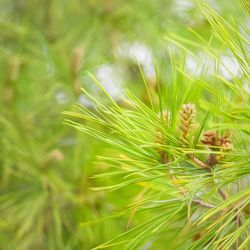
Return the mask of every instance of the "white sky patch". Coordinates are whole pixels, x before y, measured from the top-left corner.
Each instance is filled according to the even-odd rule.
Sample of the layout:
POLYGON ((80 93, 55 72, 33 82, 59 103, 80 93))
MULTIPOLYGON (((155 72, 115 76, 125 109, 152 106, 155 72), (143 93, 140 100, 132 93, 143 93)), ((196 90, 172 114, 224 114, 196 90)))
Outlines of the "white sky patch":
POLYGON ((114 98, 119 98, 119 96, 122 96, 122 87, 121 83, 123 78, 122 77, 122 73, 120 69, 118 67, 111 64, 103 64, 96 69, 96 71, 95 75, 98 80, 100 83, 109 94, 114 98))
POLYGON ((84 94, 80 94, 80 96, 78 98, 77 102, 82 105, 86 107, 93 107, 94 106, 92 101, 89 100, 84 94))
POLYGON ((184 12, 192 10, 195 6, 193 1, 191 0, 175 0, 173 6, 174 13, 175 12, 179 15, 184 12))
POLYGON ((238 76, 240 73, 240 66, 237 60, 234 56, 222 56, 221 55, 220 60, 219 72, 222 77, 228 80, 232 79, 234 77, 238 76))
MULTIPOLYGON (((179 16, 180 16, 184 14, 185 16, 186 12, 193 10, 195 7, 196 9, 196 5, 194 0, 174 0, 173 2, 173 6, 172 8, 173 12, 179 16)), ((221 9, 221 8, 217 2, 216 0, 208 0, 209 5, 213 7, 215 10, 220 11, 221 9)))
POLYGON ((197 76, 200 76, 204 71, 208 73, 206 74, 212 74, 214 66, 214 63, 212 59, 204 53, 198 53, 197 57, 196 58, 190 55, 189 54, 186 58, 186 68, 187 72, 197 76))
POLYGON ((221 10, 221 6, 219 5, 217 0, 208 0, 208 4, 215 10, 218 12, 222 11, 221 10))
POLYGON ((243 23, 240 28, 241 34, 243 34, 243 35, 248 41, 250 38, 250 33, 249 35, 250 25, 250 20, 248 19, 246 19, 243 23))
POLYGON ((117 55, 122 58, 125 59, 133 61, 135 63, 137 63, 137 59, 142 68, 146 78, 155 78, 155 73, 154 62, 151 50, 145 45, 143 43, 135 42, 124 42, 120 44, 120 45, 117 49, 117 55))
POLYGON ((243 85, 244 90, 249 94, 250 94, 250 87, 248 83, 246 81, 243 85))
POLYGON ((197 15, 197 13, 196 13, 195 17, 192 12, 193 10, 197 10, 197 8, 193 0, 174 0, 172 3, 171 10, 173 14, 179 18, 179 20, 180 20, 186 24, 191 25, 196 25, 198 21, 199 22, 204 19, 202 15, 201 14, 197 15))
POLYGON ((224 78, 228 80, 232 80, 235 76, 236 77, 240 76, 241 72, 241 68, 236 58, 232 55, 231 54, 227 55, 221 55, 218 61, 218 67, 216 66, 215 68, 215 60, 204 53, 200 52, 197 56, 198 57, 194 57, 190 55, 187 56, 186 61, 186 65, 185 65, 187 72, 197 76, 199 76, 204 72, 208 75, 215 74, 213 73, 218 74, 224 78), (217 67, 217 72, 215 71, 216 69, 217 67))
POLYGON ((59 91, 56 91, 55 97, 58 104, 66 104, 64 103, 68 102, 69 98, 66 92, 62 90, 57 90, 59 91))

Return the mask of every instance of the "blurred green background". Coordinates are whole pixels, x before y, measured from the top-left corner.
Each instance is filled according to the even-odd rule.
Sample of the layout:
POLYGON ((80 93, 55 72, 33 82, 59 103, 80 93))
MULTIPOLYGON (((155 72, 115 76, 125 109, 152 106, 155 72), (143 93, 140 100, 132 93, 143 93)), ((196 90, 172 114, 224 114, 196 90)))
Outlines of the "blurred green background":
MULTIPOLYGON (((80 103, 91 107, 92 103, 85 98, 81 91, 81 87, 87 88, 96 95, 100 95, 87 74, 91 71, 114 98, 121 94, 121 87, 130 88, 140 97, 146 101, 145 92, 138 67, 137 60, 142 67, 153 92, 155 80, 154 60, 159 64, 162 81, 168 77, 169 58, 168 53, 169 44, 164 37, 173 33, 189 39, 192 34, 187 30, 192 29, 207 40, 211 34, 209 25, 200 12, 194 1, 180 0, 71 0, 0 0, 0 215, 0 249, 88 249, 101 243, 124 231, 127 223, 127 219, 114 219, 101 221, 97 224, 87 227, 80 227, 82 222, 111 215, 135 197, 136 190, 124 190, 117 193, 92 192, 89 187, 100 185, 90 178, 96 171, 93 164, 96 154, 100 154, 106 150, 105 145, 68 127, 63 124, 64 117, 62 112, 69 109, 73 104, 80 103)), ((234 15, 239 17, 240 9, 238 2, 233 0, 215 1, 210 0, 209 4, 224 16, 234 15)))

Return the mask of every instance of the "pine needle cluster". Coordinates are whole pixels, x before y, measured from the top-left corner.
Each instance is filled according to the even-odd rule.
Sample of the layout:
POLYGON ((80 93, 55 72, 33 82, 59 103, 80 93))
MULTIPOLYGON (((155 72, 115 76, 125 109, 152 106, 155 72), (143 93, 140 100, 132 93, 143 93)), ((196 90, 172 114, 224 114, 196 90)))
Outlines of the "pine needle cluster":
MULTIPOLYGON (((183 56, 170 55, 172 66, 171 76, 173 81, 164 83, 158 79, 156 99, 148 89, 147 82, 144 81, 148 96, 147 103, 143 102, 130 91, 126 90, 121 103, 117 103, 106 91, 92 74, 91 77, 107 98, 105 105, 88 91, 82 89, 95 105, 95 109, 91 111, 86 107, 77 104, 71 111, 65 113, 71 118, 65 122, 73 127, 106 143, 110 151, 107 155, 98 158, 99 173, 92 177, 95 179, 112 178, 112 183, 102 187, 92 187, 94 191, 107 190, 119 194, 120 190, 128 189, 131 196, 127 198, 127 206, 104 220, 116 217, 128 219, 128 228, 123 233, 93 249, 114 248, 121 245, 125 249, 145 249, 149 247, 155 249, 249 249, 249 215, 250 187, 244 183, 249 181, 249 147, 250 143, 249 132, 249 96, 244 89, 243 78, 248 82, 250 75, 247 66, 250 61, 246 52, 246 44, 249 44, 236 28, 207 6, 202 6, 204 14, 214 31, 213 37, 207 42, 203 40, 205 50, 218 63, 217 53, 211 45, 213 39, 230 49, 238 60, 242 71, 241 79, 235 77, 230 81, 224 78, 217 72, 212 76, 205 71, 199 76, 190 74, 183 69, 183 56)), ((183 45, 195 44, 175 36, 175 41, 168 37, 168 41, 172 41, 187 53, 193 53, 183 45), (185 44, 180 46, 181 41, 185 44)), ((83 223, 82 227, 88 227, 94 221, 83 223)))

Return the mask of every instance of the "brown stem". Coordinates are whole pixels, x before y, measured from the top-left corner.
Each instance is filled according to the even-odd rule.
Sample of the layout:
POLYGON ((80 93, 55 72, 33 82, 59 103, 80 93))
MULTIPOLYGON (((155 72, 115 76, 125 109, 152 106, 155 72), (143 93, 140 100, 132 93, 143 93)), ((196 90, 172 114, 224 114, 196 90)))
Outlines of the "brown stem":
POLYGON ((215 206, 210 203, 200 200, 192 200, 192 202, 203 207, 208 208, 214 208, 217 206, 215 206))
MULTIPOLYGON (((205 163, 199 159, 194 156, 193 154, 189 154, 191 160, 195 163, 201 167, 205 169, 207 169, 211 171, 211 166, 205 163)), ((218 192, 224 201, 225 200, 229 197, 228 196, 227 193, 221 189, 219 187, 218 192)))
POLYGON ((192 154, 189 154, 190 159, 195 163, 201 167, 205 169, 210 169, 210 166, 205 163, 196 157, 192 154))
MULTIPOLYGON (((173 170, 169 170, 169 175, 171 180, 174 185, 179 191, 182 196, 187 196, 187 192, 181 188, 177 185, 176 186, 176 182, 177 178, 173 175, 173 170)), ((215 208, 215 206, 213 204, 203 201, 199 199, 194 199, 196 200, 192 200, 192 204, 193 203, 205 208, 215 208)), ((167 153, 161 151, 160 153, 161 159, 164 165, 169 163, 169 161, 167 153)))
POLYGON ((78 75, 81 65, 81 63, 83 56, 84 51, 83 50, 81 47, 78 47, 74 49, 72 57, 71 66, 72 82, 73 90, 76 96, 78 96, 81 92, 81 83, 78 77, 78 75))
POLYGON ((219 188, 218 191, 221 196, 223 200, 227 200, 228 198, 228 196, 226 192, 219 188))

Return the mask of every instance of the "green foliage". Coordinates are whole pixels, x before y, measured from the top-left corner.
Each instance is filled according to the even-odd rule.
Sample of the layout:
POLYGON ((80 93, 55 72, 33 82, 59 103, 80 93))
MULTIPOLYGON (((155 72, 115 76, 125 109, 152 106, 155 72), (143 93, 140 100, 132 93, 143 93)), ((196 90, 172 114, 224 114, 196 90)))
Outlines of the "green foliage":
POLYGON ((209 1, 220 13, 191 2, 154 0, 150 1, 138 0, 69 0, 0 0, 0 214, 0 249, 90 249, 95 247, 148 249, 228 248, 238 246, 243 249, 248 247, 249 231, 249 96, 249 65, 247 17, 249 10, 247 1, 209 1), (115 87, 110 71, 127 91, 119 97, 112 91, 115 87), (224 57, 237 60, 243 73, 237 75, 224 57), (61 113, 76 103, 82 103, 69 112, 68 123, 86 134, 62 123, 66 116, 61 113), (203 138, 210 129, 217 132, 214 145, 210 145, 211 137, 203 138), (190 104, 195 105, 196 113, 186 117, 190 112, 190 104), (101 77, 103 68, 108 70, 109 74, 101 77), (209 65, 201 59, 210 57, 209 65))
MULTIPOLYGON (((118 191, 122 189, 138 189, 138 194, 133 202, 128 204, 128 208, 122 208, 121 216, 128 216, 128 230, 93 249, 110 248, 120 245, 125 249, 205 249, 249 249, 249 203, 250 199, 249 176, 249 149, 250 142, 249 131, 249 96, 245 83, 249 82, 249 68, 248 41, 235 25, 233 19, 231 24, 207 6, 201 6, 204 14, 214 31, 209 41, 202 40, 204 52, 213 56, 215 70, 210 74, 205 69, 197 76, 185 70, 183 52, 187 58, 191 51, 175 38, 174 44, 180 47, 171 56, 172 70, 170 80, 165 82, 158 79, 157 94, 150 92, 144 76, 148 97, 148 103, 144 103, 129 90, 124 91, 121 103, 117 104, 96 79, 93 79, 107 97, 105 105, 89 92, 83 89, 85 93, 95 105, 94 111, 78 104, 72 111, 65 113, 72 118, 66 122, 71 126, 104 142, 119 152, 114 154, 112 150, 106 157, 99 157, 100 174, 95 175, 94 178, 101 179, 110 177, 112 181, 108 186, 91 188, 96 191, 101 190, 118 191), (221 63, 219 57, 225 49, 230 49, 240 65, 240 75, 234 76, 227 67, 230 76, 230 80, 220 75, 219 68, 221 63), (216 42, 218 50, 210 44, 212 40, 216 42)), ((189 42, 195 48, 195 43, 189 42)))

